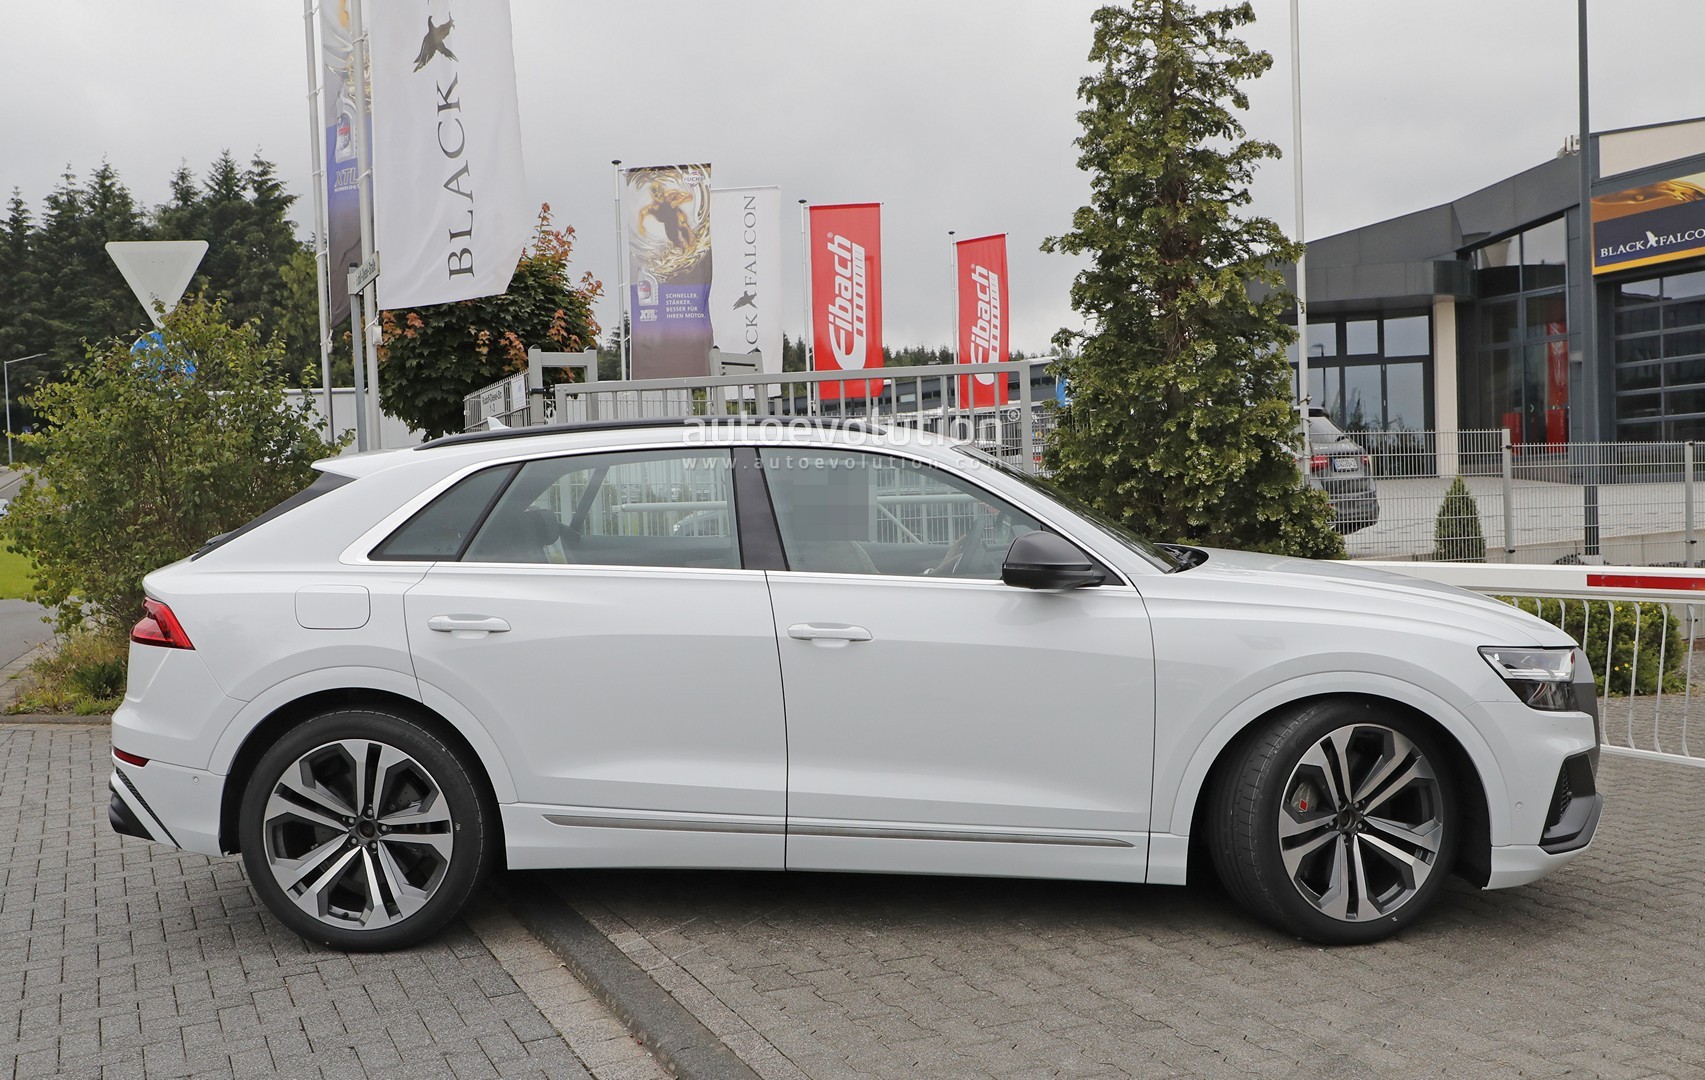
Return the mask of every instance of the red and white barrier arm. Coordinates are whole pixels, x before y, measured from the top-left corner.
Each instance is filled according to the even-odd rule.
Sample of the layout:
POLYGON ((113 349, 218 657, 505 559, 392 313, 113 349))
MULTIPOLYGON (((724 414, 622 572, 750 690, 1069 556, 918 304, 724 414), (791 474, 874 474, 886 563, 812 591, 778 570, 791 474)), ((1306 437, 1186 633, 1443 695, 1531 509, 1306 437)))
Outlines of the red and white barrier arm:
POLYGON ((1482 594, 1616 600, 1653 601, 1675 604, 1705 604, 1705 569, 1681 568, 1612 567, 1585 565, 1545 565, 1502 563, 1467 563, 1358 560, 1356 564, 1455 586, 1482 594))

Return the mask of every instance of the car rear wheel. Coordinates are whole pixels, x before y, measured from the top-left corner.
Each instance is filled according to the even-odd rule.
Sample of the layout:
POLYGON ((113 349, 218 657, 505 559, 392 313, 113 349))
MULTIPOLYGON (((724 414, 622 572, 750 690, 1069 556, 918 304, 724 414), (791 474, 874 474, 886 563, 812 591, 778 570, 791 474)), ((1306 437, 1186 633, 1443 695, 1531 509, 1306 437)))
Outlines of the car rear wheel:
POLYGON ((491 812, 464 763, 441 740, 411 719, 382 710, 341 710, 320 715, 290 730, 259 761, 240 808, 239 835, 249 880, 273 914, 301 936, 342 950, 382 950, 408 946, 431 936, 460 911, 492 863, 496 844, 491 812))
POLYGON ((1450 766, 1428 729, 1408 716, 1363 701, 1327 699, 1280 718, 1248 740, 1225 765, 1212 792, 1211 850, 1216 869, 1231 895, 1254 914, 1282 930, 1325 944, 1367 943, 1386 937, 1412 922, 1434 899, 1453 863, 1459 836, 1450 766))

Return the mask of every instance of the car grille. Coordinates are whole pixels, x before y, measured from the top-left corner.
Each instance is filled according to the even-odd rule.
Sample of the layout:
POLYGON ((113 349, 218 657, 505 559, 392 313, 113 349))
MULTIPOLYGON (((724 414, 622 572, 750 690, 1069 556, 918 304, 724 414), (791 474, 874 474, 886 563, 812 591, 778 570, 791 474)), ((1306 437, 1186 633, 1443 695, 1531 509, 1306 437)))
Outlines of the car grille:
POLYGON ((1545 825, 1547 831, 1557 827, 1574 798, 1568 770, 1565 766, 1560 772, 1545 825))

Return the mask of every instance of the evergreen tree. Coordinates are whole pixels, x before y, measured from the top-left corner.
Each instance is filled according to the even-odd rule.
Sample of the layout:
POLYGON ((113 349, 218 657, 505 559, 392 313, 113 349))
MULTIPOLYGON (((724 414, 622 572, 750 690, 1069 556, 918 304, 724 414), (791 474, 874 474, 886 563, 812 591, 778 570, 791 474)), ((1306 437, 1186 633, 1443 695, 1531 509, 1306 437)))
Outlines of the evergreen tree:
POLYGON ((1043 249, 1091 256, 1072 286, 1073 307, 1085 317, 1087 330, 1056 334, 1073 395, 1045 452, 1055 478, 1095 508, 1153 538, 1319 557, 1343 555, 1325 495, 1306 489, 1294 457, 1296 426, 1283 347, 1293 336, 1283 317, 1290 302, 1277 268, 1299 252, 1270 219, 1239 216, 1255 166, 1279 153, 1270 143, 1249 140, 1233 111, 1249 107, 1241 85, 1269 69, 1271 56, 1251 50, 1233 31, 1254 19, 1249 3, 1198 14, 1185 0, 1133 0, 1126 6, 1103 6, 1093 16, 1092 72, 1080 82, 1080 167, 1091 174, 1091 203, 1075 212, 1072 231, 1044 242, 1043 249), (1262 300, 1250 297, 1255 283, 1269 287, 1262 300))

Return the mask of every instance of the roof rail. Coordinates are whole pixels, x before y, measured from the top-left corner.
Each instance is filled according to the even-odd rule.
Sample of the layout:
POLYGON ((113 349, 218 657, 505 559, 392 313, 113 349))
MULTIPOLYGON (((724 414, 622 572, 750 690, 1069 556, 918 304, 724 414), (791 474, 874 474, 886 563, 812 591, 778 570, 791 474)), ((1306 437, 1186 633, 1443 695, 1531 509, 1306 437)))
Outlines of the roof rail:
POLYGON ((598 421, 491 430, 450 435, 431 440, 414 447, 416 451, 451 446, 570 434, 654 428, 677 428, 695 425, 733 426, 738 425, 811 427, 835 430, 874 432, 882 429, 867 420, 859 418, 791 416, 694 416, 683 417, 598 421))

